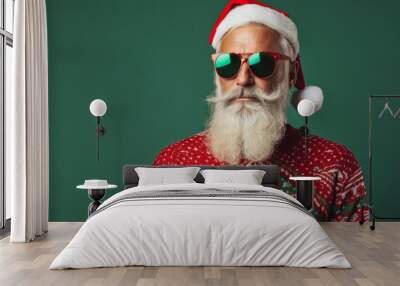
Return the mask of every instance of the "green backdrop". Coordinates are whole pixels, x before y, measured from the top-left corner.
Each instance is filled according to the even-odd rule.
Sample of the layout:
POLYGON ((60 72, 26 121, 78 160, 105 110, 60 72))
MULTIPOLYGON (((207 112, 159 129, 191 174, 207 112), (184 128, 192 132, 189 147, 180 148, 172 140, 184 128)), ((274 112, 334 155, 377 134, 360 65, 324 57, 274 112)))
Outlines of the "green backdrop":
MULTIPOLYGON (((213 90, 212 64, 210 58, 211 48, 208 44, 209 33, 226 1, 216 0, 189 1, 177 0, 161 1, 103 0, 47 0, 49 55, 50 180, 50 221, 81 221, 85 219, 89 200, 85 191, 74 189, 87 178, 105 178, 121 187, 122 181, 121 168, 124 163, 151 163, 162 147, 203 130, 209 113, 205 99, 213 90), (108 133, 101 139, 101 163, 96 162, 95 118, 88 111, 89 104, 95 97, 107 101, 108 111, 102 121, 108 133)), ((270 4, 287 11, 299 26, 302 61, 307 83, 322 86, 325 94, 324 108, 310 120, 311 132, 344 144, 353 151, 367 174, 368 153, 368 95, 373 94, 398 94, 400 55, 398 51, 400 44, 398 11, 400 7, 400 1, 372 1, 270 0, 270 4)), ((301 119, 290 106, 287 119, 293 126, 301 126, 301 119)))

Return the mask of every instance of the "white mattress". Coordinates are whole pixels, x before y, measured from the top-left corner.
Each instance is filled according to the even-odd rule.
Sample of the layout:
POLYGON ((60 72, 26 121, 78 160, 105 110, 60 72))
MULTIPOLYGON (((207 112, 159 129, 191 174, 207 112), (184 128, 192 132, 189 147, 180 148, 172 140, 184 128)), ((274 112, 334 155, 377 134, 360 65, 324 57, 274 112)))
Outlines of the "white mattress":
POLYGON ((172 190, 196 190, 213 189, 230 191, 235 190, 261 190, 298 203, 295 199, 279 190, 260 186, 249 185, 217 184, 181 184, 173 185, 137 187, 129 189, 112 196, 99 207, 104 209, 87 220, 72 240, 50 265, 50 269, 106 267, 136 265, 155 266, 277 266, 351 268, 350 264, 343 254, 336 246, 313 217, 288 204, 254 198, 238 198, 232 197, 216 198, 212 197, 204 198, 190 197, 156 198, 137 200, 127 200, 116 203, 111 203, 121 197, 137 192, 172 190))

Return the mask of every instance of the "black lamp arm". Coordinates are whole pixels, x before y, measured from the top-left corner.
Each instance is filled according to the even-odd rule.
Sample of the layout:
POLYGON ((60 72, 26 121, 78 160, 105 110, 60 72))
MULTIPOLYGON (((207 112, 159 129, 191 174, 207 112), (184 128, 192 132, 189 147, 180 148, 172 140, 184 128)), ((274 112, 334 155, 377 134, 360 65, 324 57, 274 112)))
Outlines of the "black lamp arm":
POLYGON ((102 136, 106 133, 106 129, 102 126, 100 126, 100 121, 101 117, 97 116, 96 118, 97 124, 96 131, 97 135, 102 136))
POLYGON ((96 127, 97 147, 97 161, 99 161, 100 153, 100 142, 99 138, 104 135, 106 131, 104 127, 100 125, 101 118, 102 117, 98 116, 96 118, 96 123, 97 123, 96 127))
POLYGON ((308 124, 309 117, 305 116, 307 117, 304 117, 305 123, 304 121, 304 126, 301 127, 300 130, 301 135, 304 137, 304 143, 305 161, 309 160, 308 159, 308 144, 307 140, 309 135, 309 131, 308 124))

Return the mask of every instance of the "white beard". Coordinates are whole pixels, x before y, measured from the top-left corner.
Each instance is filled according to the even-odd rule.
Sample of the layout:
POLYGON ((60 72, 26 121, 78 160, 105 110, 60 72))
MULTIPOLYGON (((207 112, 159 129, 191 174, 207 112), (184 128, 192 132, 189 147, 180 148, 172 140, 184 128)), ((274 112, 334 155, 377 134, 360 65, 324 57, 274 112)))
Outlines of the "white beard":
POLYGON ((216 87, 215 96, 212 96, 207 99, 211 104, 213 108, 212 115, 208 124, 207 143, 213 154, 220 161, 226 162, 229 164, 239 164, 240 160, 243 159, 253 162, 263 161, 269 158, 273 154, 274 148, 284 135, 285 131, 287 98, 289 89, 288 79, 284 80, 274 88, 272 92, 268 93, 256 87, 245 88, 241 87, 237 87, 223 94, 218 79, 215 79, 216 87), (232 103, 229 101, 241 95, 245 97, 254 97, 258 101, 240 102, 236 102, 232 103))

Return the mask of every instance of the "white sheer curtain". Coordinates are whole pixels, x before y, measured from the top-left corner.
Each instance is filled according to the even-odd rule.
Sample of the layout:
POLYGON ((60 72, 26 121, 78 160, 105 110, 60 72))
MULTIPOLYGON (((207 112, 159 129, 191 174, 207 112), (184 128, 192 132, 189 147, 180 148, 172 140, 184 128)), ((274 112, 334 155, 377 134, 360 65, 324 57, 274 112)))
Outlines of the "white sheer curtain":
POLYGON ((11 189, 11 233, 10 242, 28 242, 48 231, 48 187, 49 183, 48 156, 48 110, 47 29, 45 0, 16 0, 15 4, 14 37, 14 54, 13 91, 10 97, 6 98, 6 186, 11 189))

